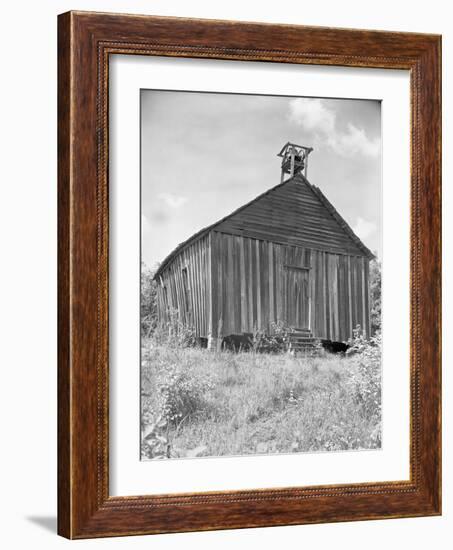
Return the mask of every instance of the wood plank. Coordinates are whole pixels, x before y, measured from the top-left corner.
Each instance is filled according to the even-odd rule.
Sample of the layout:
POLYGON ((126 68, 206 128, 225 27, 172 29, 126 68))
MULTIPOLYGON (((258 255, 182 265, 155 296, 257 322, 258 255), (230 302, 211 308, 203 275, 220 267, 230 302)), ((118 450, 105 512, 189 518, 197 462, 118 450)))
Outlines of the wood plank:
POLYGON ((339 328, 339 337, 340 341, 344 341, 346 333, 346 323, 345 312, 346 308, 345 297, 345 288, 344 265, 343 258, 337 256, 338 268, 338 306, 339 328))
POLYGON ((222 305, 223 310, 222 323, 222 337, 229 333, 229 320, 228 297, 228 236, 222 234, 222 246, 223 268, 223 282, 222 305))
POLYGON ((207 298, 209 290, 210 281, 207 277, 207 257, 209 253, 209 235, 207 235, 204 240, 201 253, 202 284, 202 300, 203 322, 203 329, 204 337, 207 337, 209 332, 208 330, 209 318, 208 320, 207 298))
POLYGON ((261 306, 262 308, 261 301, 261 264, 260 257, 261 259, 260 248, 260 241, 256 239, 255 243, 256 243, 255 247, 256 251, 256 277, 257 299, 257 328, 260 329, 262 328, 262 311, 261 306))
POLYGON ((312 278, 311 297, 310 296, 311 301, 312 315, 310 328, 315 336, 319 337, 320 333, 319 320, 320 301, 319 290, 319 252, 311 250, 311 260, 312 268, 310 276, 312 278))
POLYGON ((246 258, 247 280, 247 285, 248 291, 247 295, 248 303, 248 326, 247 331, 252 333, 253 329, 254 318, 253 293, 253 281, 252 252, 252 239, 246 239, 246 258))
POLYGON ((347 261, 347 257, 341 256, 340 257, 343 263, 343 298, 342 302, 343 314, 343 340, 346 341, 349 337, 349 305, 348 286, 348 282, 347 267, 348 269, 347 261))
POLYGON ((262 317, 263 329, 268 332, 269 329, 269 266, 268 259, 269 243, 265 241, 260 241, 260 254, 261 276, 261 295, 262 317))
POLYGON ((352 300, 353 300, 352 295, 351 268, 352 270, 351 263, 351 257, 347 256, 347 277, 348 299, 348 338, 352 338, 353 334, 353 321, 352 300))
POLYGON ((329 261, 329 255, 325 253, 324 258, 324 272, 325 280, 326 312, 326 329, 327 339, 331 339, 332 334, 331 321, 330 295, 330 284, 329 261))
POLYGON ((277 310, 277 321, 283 321, 283 308, 282 285, 282 268, 283 264, 282 259, 282 249, 281 245, 275 245, 275 294, 277 310))
POLYGON ((257 287, 257 262, 256 245, 257 241, 250 239, 251 253, 252 277, 252 288, 253 310, 253 316, 252 333, 258 325, 258 312, 257 301, 258 303, 257 294, 258 296, 257 287))
POLYGON ((209 311, 209 329, 208 331, 213 338, 217 338, 218 316, 218 288, 219 280, 218 275, 217 244, 217 233, 213 231, 210 234, 210 252, 208 260, 208 267, 210 282, 208 305, 209 311))
POLYGON ((217 316, 218 319, 217 324, 217 338, 223 337, 223 329, 225 313, 224 305, 225 285, 225 281, 224 272, 225 268, 224 257, 223 234, 216 233, 216 255, 218 264, 217 269, 218 278, 219 282, 218 291, 217 316))
POLYGON ((200 333, 206 334, 205 329, 205 316, 204 301, 204 297, 206 286, 204 282, 204 270, 203 266, 204 240, 200 240, 198 244, 197 255, 197 261, 199 272, 199 285, 200 307, 200 333))
POLYGON ((178 264, 175 264, 175 278, 176 288, 178 315, 179 318, 184 324, 186 321, 187 312, 185 296, 186 297, 185 289, 183 285, 183 281, 182 270, 181 262, 179 260, 178 264))
POLYGON ((371 304, 369 274, 369 261, 367 258, 364 262, 365 282, 365 313, 366 319, 367 333, 368 337, 373 336, 371 329, 371 304))
POLYGON ((353 324, 353 328, 356 329, 358 324, 360 324, 359 318, 358 305, 358 294, 357 271, 357 259, 354 255, 352 258, 351 256, 352 270, 352 278, 353 300, 353 311, 354 317, 353 324))
POLYGON ((234 334, 240 334, 242 331, 242 299, 241 276, 241 272, 240 243, 244 238, 235 236, 233 241, 234 261, 234 292, 235 314, 235 321, 234 334))
POLYGON ((242 305, 241 310, 242 318, 241 322, 242 326, 242 332, 248 332, 249 309, 248 304, 249 306, 248 293, 249 295, 248 278, 248 267, 247 260, 248 246, 246 238, 241 238, 241 291, 243 291, 242 298, 242 305))
POLYGON ((269 324, 275 322, 275 318, 274 289, 274 252, 272 243, 268 243, 268 269, 269 291, 269 324))
POLYGON ((195 268, 193 258, 193 244, 184 251, 183 260, 187 266, 190 283, 191 293, 192 308, 191 309, 191 324, 195 329, 196 323, 198 311, 198 306, 196 294, 197 286, 195 268))
POLYGON ((281 246, 281 262, 280 266, 281 274, 282 294, 281 292, 282 299, 282 303, 283 317, 282 319, 285 324, 288 324, 289 312, 288 312, 287 289, 287 272, 283 269, 283 265, 287 263, 288 250, 288 246, 281 246))
POLYGON ((206 323, 206 311, 205 307, 206 301, 205 302, 206 291, 207 287, 205 277, 205 265, 206 243, 206 239, 200 240, 199 249, 199 256, 198 261, 200 268, 200 295, 201 317, 201 331, 202 335, 207 336, 206 323))
POLYGON ((230 239, 231 243, 232 259, 232 289, 230 299, 232 307, 233 315, 231 330, 232 335, 238 333, 238 326, 240 323, 240 314, 238 315, 239 311, 238 304, 240 300, 240 295, 238 285, 238 273, 237 275, 238 267, 236 247, 236 237, 231 236, 230 239))
POLYGON ((365 259, 361 258, 360 260, 362 280, 362 310, 363 328, 365 332, 366 337, 370 336, 369 332, 368 321, 367 303, 366 298, 367 288, 366 290, 365 267, 365 259))
POLYGON ((294 322, 294 318, 293 307, 294 303, 293 300, 293 292, 294 286, 292 278, 292 271, 286 269, 285 273, 286 287, 286 293, 287 315, 287 321, 290 326, 293 326, 294 322))
POLYGON ((172 298, 173 308, 178 311, 178 316, 179 314, 179 302, 178 289, 179 285, 178 274, 178 264, 177 262, 172 265, 171 274, 171 278, 172 298))
POLYGON ((204 258, 206 242, 205 239, 199 241, 198 252, 198 263, 200 271, 199 273, 200 293, 200 308, 201 312, 200 321, 200 332, 206 336, 206 327, 205 304, 205 298, 206 284, 204 278, 204 258))
POLYGON ((175 268, 175 273, 174 277, 178 280, 178 286, 180 283, 181 287, 179 291, 181 298, 181 305, 178 303, 178 310, 180 307, 181 311, 180 317, 183 321, 183 323, 190 326, 192 324, 193 310, 192 298, 193 290, 193 285, 191 281, 191 273, 188 259, 189 250, 185 250, 183 254, 172 263, 175 268), (183 287, 182 270, 185 266, 187 269, 187 285, 188 289, 187 296, 187 308, 185 308, 182 302, 184 297, 185 291, 183 287), (189 310, 186 312, 182 311, 185 309, 189 310))
POLYGON ((362 302, 363 298, 362 289, 362 277, 361 258, 356 258, 356 271, 357 277, 356 281, 357 283, 357 301, 358 313, 357 311, 358 319, 358 324, 360 324, 362 330, 364 329, 363 322, 363 313, 362 302))
POLYGON ((309 328, 313 331, 315 323, 315 318, 316 312, 314 302, 316 294, 316 276, 314 272, 316 271, 316 258, 315 254, 310 250, 308 250, 309 256, 308 260, 312 268, 309 274, 309 311, 309 328))
POLYGON ((322 258, 322 253, 318 251, 312 251, 316 259, 316 268, 314 272, 314 276, 316 280, 316 292, 314 297, 315 317, 314 336, 316 337, 325 338, 324 320, 325 316, 324 306, 323 283, 322 258))
POLYGON ((234 295, 235 290, 234 285, 234 269, 233 246, 233 238, 228 236, 227 241, 227 262, 228 260, 227 269, 227 298, 226 309, 228 313, 228 324, 227 322, 228 331, 225 335, 233 334, 235 329, 235 318, 234 295))
POLYGON ((192 273, 193 282, 193 286, 192 290, 194 307, 193 324, 196 330, 198 329, 199 310, 198 291, 198 286, 197 270, 195 262, 195 254, 194 250, 196 243, 188 248, 188 257, 187 259, 189 263, 190 269, 192 273))
POLYGON ((369 276, 370 264, 370 260, 365 260, 365 273, 366 295, 366 301, 367 323, 367 334, 372 337, 371 324, 371 306, 370 285, 369 276))
POLYGON ((197 306, 195 322, 195 328, 198 334, 201 330, 201 319, 202 313, 201 313, 200 284, 200 272, 198 262, 199 257, 198 253, 199 241, 197 241, 192 248, 191 253, 192 257, 191 261, 193 266, 195 283, 195 287, 194 291, 196 304, 197 306))
POLYGON ((338 255, 333 255, 331 260, 332 262, 332 273, 333 277, 332 282, 332 293, 333 301, 332 299, 333 309, 334 315, 333 316, 334 340, 336 341, 340 341, 339 320, 339 307, 338 284, 338 270, 339 272, 338 255))

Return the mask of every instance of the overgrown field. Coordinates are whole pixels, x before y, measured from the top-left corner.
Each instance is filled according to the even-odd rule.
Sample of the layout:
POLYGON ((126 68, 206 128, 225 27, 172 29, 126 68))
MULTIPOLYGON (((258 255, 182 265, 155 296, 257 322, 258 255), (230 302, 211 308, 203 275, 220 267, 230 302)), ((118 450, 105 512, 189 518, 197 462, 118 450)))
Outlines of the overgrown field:
POLYGON ((369 342, 357 338, 350 353, 346 355, 323 355, 316 357, 296 357, 288 353, 271 354, 250 352, 214 352, 199 348, 159 342, 144 337, 142 351, 142 456, 146 459, 182 457, 236 455, 379 448, 381 443, 380 337, 369 342))

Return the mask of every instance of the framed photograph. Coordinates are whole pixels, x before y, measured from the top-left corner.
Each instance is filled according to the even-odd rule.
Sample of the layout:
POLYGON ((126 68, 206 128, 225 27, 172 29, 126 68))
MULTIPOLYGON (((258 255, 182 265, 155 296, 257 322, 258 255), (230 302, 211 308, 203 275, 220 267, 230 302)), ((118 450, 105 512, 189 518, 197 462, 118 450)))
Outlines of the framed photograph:
POLYGON ((441 381, 440 372, 441 220, 441 38, 434 35, 80 12, 59 15, 58 196, 59 211, 58 530, 66 538, 80 538, 436 515, 441 514, 441 381))

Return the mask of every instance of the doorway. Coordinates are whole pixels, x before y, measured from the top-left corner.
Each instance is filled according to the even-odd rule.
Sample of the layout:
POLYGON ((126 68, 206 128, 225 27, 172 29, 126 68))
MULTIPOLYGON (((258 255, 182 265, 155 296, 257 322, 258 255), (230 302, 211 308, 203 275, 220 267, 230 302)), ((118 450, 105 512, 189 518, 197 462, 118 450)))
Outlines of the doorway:
POLYGON ((289 326, 296 329, 309 329, 310 308, 309 283, 309 268, 286 266, 286 318, 289 326))

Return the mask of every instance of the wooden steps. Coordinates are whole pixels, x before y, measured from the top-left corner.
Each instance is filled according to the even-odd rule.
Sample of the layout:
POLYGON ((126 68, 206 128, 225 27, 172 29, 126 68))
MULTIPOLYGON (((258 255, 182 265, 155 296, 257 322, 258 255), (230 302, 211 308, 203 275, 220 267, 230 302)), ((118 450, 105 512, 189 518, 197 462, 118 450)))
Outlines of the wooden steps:
POLYGON ((315 351, 317 341, 314 337, 310 329, 301 329, 295 328, 290 335, 290 345, 289 347, 290 351, 297 353, 309 353, 315 351))

